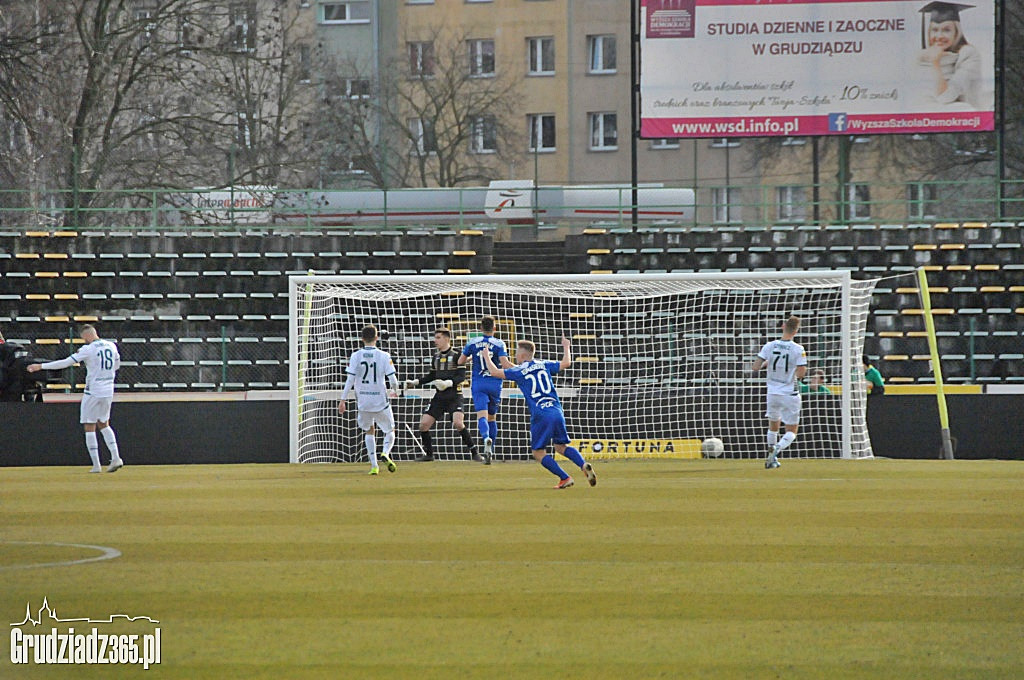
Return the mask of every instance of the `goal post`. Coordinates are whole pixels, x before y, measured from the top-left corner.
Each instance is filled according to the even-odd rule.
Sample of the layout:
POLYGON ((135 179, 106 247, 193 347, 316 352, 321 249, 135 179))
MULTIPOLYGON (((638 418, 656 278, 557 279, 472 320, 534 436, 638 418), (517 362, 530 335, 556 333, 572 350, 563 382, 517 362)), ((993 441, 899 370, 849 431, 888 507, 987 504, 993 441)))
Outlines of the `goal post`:
MULTIPOLYGON (((725 458, 761 458, 766 454, 765 384, 749 367, 765 342, 779 337, 781 323, 792 313, 803 319, 796 340, 806 348, 809 372, 823 370, 826 388, 803 394, 799 436, 786 455, 809 458, 863 458, 872 456, 866 421, 866 397, 860 371, 869 304, 876 280, 853 280, 849 271, 776 271, 677 274, 535 275, 290 276, 290 458, 292 462, 365 461, 362 435, 351 412, 341 415, 336 411, 349 355, 360 346, 360 328, 373 323, 382 333, 381 348, 392 354, 400 382, 424 374, 435 349, 432 340, 436 327, 451 328, 453 345, 460 350, 475 333, 480 317, 493 316, 497 321, 496 335, 505 341, 512 356, 517 340, 533 340, 539 359, 560 359, 562 334, 572 340, 573 365, 554 379, 565 412, 569 433, 585 456, 596 458, 701 458, 701 441, 713 437, 723 440, 725 458)), ((506 381, 501 406, 495 460, 529 459, 529 415, 517 387, 506 381)), ((396 419, 398 458, 420 452, 410 437, 434 393, 430 387, 406 391, 392 401, 396 419)), ((432 428, 439 458, 462 459, 467 455, 449 420, 439 420, 432 428)), ((468 386, 464 384, 466 425, 477 440, 476 420, 468 386)))

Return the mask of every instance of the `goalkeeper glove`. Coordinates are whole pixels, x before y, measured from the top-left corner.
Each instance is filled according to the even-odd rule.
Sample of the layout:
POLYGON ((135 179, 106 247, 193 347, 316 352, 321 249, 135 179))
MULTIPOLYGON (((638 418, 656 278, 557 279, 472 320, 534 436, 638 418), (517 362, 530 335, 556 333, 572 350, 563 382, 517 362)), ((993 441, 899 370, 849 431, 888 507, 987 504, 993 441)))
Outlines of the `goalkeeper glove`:
POLYGON ((441 391, 447 390, 453 386, 453 381, 449 380, 437 379, 432 382, 432 384, 436 390, 441 391))
POLYGON ((420 384, 418 379, 409 379, 404 382, 404 387, 407 389, 418 386, 420 384))

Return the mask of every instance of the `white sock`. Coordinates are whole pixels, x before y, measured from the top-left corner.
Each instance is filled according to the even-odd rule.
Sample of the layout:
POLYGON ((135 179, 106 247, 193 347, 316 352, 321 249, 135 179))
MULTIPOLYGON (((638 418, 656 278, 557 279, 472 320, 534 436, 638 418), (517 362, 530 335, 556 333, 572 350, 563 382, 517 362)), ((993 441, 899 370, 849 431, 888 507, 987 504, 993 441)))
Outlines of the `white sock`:
POLYGON ((395 431, 391 431, 386 434, 384 438, 383 445, 383 451, 385 455, 390 455, 392 449, 396 439, 395 431))
POLYGON ((99 448, 98 439, 95 430, 91 432, 85 432, 86 446, 94 467, 100 467, 99 448))
POLYGON ((365 442, 368 453, 371 468, 379 468, 376 452, 376 440, 374 435, 368 434, 365 437, 365 442))
POLYGON ((100 431, 111 454, 111 463, 118 463, 122 462, 120 456, 116 436, 112 428, 108 426, 100 431))
POLYGON ((795 439, 797 435, 793 432, 786 432, 783 436, 779 442, 779 449, 780 451, 788 447, 795 439))
POLYGON ((778 440, 778 431, 773 431, 769 430, 767 433, 767 443, 769 447, 774 447, 778 440))

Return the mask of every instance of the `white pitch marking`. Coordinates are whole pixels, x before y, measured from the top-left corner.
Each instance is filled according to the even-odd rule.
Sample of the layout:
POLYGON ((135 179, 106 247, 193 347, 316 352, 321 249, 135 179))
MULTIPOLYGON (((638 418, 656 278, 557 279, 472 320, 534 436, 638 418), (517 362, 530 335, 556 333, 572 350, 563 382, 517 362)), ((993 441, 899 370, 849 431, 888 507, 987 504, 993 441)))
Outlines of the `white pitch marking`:
POLYGON ((70 566, 119 558, 123 554, 118 550, 113 548, 93 545, 52 542, 8 541, 0 541, 5 544, 18 545, 38 545, 80 548, 99 551, 101 555, 82 559, 56 562, 2 566, 0 566, 0 571, 22 569, 66 566, 70 566))

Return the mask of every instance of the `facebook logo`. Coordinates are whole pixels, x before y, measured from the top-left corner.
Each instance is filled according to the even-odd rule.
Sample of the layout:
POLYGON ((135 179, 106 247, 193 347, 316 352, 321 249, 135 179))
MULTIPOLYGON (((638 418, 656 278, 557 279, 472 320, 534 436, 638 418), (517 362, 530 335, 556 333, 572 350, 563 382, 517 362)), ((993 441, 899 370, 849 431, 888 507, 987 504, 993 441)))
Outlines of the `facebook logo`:
POLYGON ((828 115, 828 120, 829 130, 832 132, 844 132, 847 126, 847 114, 843 113, 832 113, 828 115))

